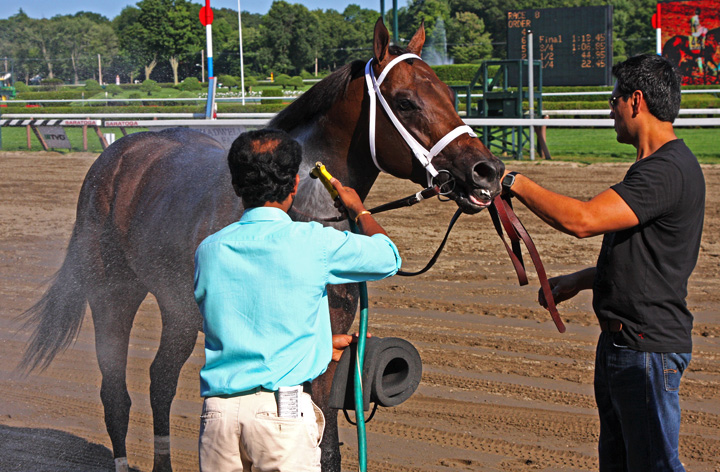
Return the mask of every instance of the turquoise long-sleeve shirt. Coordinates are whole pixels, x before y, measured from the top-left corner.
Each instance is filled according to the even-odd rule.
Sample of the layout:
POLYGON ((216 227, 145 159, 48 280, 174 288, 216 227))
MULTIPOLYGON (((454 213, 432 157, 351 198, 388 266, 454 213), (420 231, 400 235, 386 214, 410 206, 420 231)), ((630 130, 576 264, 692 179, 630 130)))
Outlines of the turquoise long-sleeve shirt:
POLYGON ((279 387, 298 385, 314 379, 326 370, 332 355, 332 338, 326 285, 378 280, 393 275, 400 269, 401 261, 396 247, 385 235, 377 234, 370 237, 336 230, 314 222, 295 222, 282 210, 270 207, 259 207, 246 210, 239 221, 206 238, 199 246, 195 255, 195 297, 202 314, 205 337, 205 364, 200 373, 201 395, 205 397, 238 393, 257 387, 275 390, 279 387))

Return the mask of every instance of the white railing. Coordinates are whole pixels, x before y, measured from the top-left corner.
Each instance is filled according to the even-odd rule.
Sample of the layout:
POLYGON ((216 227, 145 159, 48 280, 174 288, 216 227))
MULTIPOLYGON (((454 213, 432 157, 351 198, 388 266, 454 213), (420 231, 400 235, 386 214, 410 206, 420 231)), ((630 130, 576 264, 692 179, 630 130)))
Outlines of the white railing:
MULTIPOLYGON (((186 98, 155 98, 151 97, 137 98, 119 98, 108 97, 106 98, 99 98, 56 99, 22 100, 14 99, 10 100, 6 103, 73 103, 71 102, 92 103, 94 102, 103 103, 111 101, 120 102, 151 102, 206 101, 208 97, 186 98)), ((606 90, 602 91, 566 92, 543 92, 542 97, 561 96, 570 96, 611 95, 611 90, 606 90)), ((288 91, 289 95, 278 97, 263 97, 260 95, 245 95, 244 101, 258 102, 262 100, 279 100, 292 101, 302 94, 292 91, 288 91)), ((720 89, 694 89, 690 90, 682 90, 681 94, 716 93, 720 93, 720 89)), ((222 97, 221 95, 216 98, 216 102, 238 102, 243 100, 242 96, 233 94, 233 97, 222 97)), ((470 96, 476 98, 483 98, 483 93, 475 93, 470 96)))
MULTIPOLYGON (((219 113, 217 120, 197 119, 205 115, 193 114, 171 114, 167 113, 147 114, 133 114, 59 114, 55 115, 29 114, 4 114, 0 116, 0 126, 22 126, 33 125, 35 121, 40 121, 49 119, 102 120, 101 127, 141 127, 145 128, 183 126, 202 126, 225 127, 242 126, 259 127, 266 126, 275 115, 274 113, 219 113), (160 120, 155 118, 170 118, 160 120)), ((552 127, 614 127, 613 119, 580 118, 463 118, 464 123, 472 126, 509 127, 547 126, 552 127)), ((720 127, 720 118, 677 118, 673 125, 677 127, 720 127)), ((609 111, 585 110, 563 110, 559 115, 589 115, 596 114, 607 115, 609 111)), ((680 115, 719 114, 719 109, 686 109, 680 115)))

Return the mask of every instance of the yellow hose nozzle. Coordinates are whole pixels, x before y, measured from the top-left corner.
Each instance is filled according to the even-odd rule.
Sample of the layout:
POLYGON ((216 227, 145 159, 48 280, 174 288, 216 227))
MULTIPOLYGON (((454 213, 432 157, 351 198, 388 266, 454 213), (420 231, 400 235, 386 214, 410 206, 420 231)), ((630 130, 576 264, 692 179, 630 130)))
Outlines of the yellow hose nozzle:
POLYGON ((326 168, 322 163, 318 161, 309 173, 312 178, 319 178, 323 184, 330 194, 332 199, 335 200, 338 196, 337 192, 331 183, 332 175, 328 172, 326 168))

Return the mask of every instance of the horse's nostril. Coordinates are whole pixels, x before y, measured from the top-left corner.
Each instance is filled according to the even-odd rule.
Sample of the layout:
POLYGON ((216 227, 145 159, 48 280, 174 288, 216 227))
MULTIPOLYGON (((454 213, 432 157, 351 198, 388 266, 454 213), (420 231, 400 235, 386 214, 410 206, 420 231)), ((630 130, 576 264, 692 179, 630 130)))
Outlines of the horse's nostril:
POLYGON ((498 175, 498 171, 495 166, 490 163, 486 162, 478 162, 473 166, 471 175, 473 183, 477 186, 486 185, 492 182, 496 179, 498 175))

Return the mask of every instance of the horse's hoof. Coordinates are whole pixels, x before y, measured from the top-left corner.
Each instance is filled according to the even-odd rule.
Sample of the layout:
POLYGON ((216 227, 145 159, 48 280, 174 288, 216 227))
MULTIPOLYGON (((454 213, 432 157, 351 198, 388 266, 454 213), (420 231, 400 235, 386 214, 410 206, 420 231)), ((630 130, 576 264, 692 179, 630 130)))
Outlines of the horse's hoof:
POLYGON ((153 467, 152 472, 172 472, 171 459, 169 454, 164 454, 160 455, 156 454, 154 457, 154 463, 153 467))

